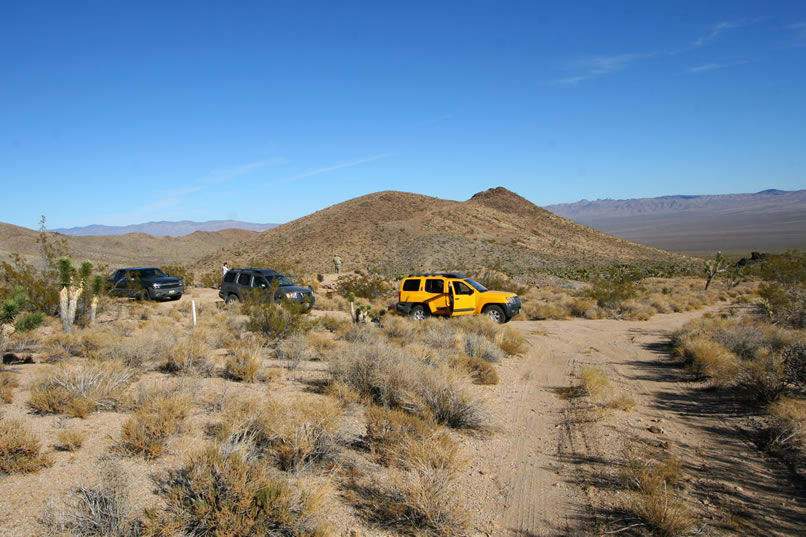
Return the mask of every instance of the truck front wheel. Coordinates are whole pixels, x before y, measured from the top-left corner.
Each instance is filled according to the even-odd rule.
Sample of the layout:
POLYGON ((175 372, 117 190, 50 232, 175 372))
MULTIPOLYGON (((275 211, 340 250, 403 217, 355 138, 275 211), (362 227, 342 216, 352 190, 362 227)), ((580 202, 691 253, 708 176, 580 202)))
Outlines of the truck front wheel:
POLYGON ((421 305, 415 305, 411 310, 409 314, 409 318, 419 321, 421 321, 425 319, 427 315, 425 308, 421 305))
POLYGON ((507 320, 506 316, 503 309, 499 306, 495 305, 490 305, 485 309, 484 313, 491 319, 497 323, 501 324, 506 322, 507 320))

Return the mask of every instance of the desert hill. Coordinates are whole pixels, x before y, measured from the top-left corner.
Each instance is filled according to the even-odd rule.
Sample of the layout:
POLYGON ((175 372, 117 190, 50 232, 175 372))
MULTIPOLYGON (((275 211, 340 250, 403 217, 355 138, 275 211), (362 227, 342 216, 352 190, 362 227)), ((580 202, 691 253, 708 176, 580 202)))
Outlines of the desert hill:
POLYGON ((264 231, 278 225, 269 223, 264 224, 230 220, 213 220, 202 222, 183 220, 185 221, 161 221, 121 226, 94 225, 78 227, 53 229, 52 231, 66 235, 81 236, 123 235, 133 233, 142 233, 157 236, 163 236, 178 237, 200 231, 214 232, 229 229, 236 229, 254 231, 264 231))
POLYGON ((771 189, 755 193, 693 196, 688 195, 618 200, 584 200, 574 203, 545 206, 548 211, 602 231, 643 244, 674 251, 699 252, 712 252, 716 250, 748 252, 754 250, 763 251, 806 248, 806 190, 785 191, 771 189))
POLYGON ((337 253, 344 257, 344 270, 376 268, 386 272, 401 273, 425 270, 470 269, 497 265, 511 272, 527 273, 546 268, 618 263, 659 262, 687 263, 686 257, 635 244, 592 229, 549 212, 502 187, 475 194, 470 200, 461 202, 396 191, 384 191, 355 198, 253 236, 215 254, 202 257, 198 264, 205 268, 217 266, 225 259, 235 266, 258 262, 280 265, 286 263, 322 272, 332 269, 331 258, 337 253))
MULTIPOLYGON (((235 229, 227 229, 215 232, 205 232, 199 231, 179 237, 155 237, 147 234, 137 233, 115 236, 67 236, 49 232, 50 241, 65 239, 69 254, 76 259, 88 259, 96 263, 106 264, 111 266, 187 264, 209 253, 214 252, 228 245, 246 239, 258 232, 235 229)), ((12 253, 17 253, 31 260, 38 259, 41 254, 37 240, 39 232, 13 225, 0 223, 0 260, 7 260, 12 253)))

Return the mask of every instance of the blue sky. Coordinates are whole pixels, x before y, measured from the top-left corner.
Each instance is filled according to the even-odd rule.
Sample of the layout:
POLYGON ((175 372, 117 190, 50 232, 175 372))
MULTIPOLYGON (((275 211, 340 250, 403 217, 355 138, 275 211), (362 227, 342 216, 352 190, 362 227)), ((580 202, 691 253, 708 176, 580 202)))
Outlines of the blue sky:
POLYGON ((63 1, 11 0, 0 4, 0 221, 35 229, 42 214, 51 228, 96 224, 121 225, 150 221, 230 219, 283 223, 354 197, 382 190, 401 190, 461 201, 489 187, 504 186, 541 205, 586 199, 648 197, 672 194, 711 194, 806 188, 806 2, 674 1, 508 2, 504 1, 236 2, 63 1))

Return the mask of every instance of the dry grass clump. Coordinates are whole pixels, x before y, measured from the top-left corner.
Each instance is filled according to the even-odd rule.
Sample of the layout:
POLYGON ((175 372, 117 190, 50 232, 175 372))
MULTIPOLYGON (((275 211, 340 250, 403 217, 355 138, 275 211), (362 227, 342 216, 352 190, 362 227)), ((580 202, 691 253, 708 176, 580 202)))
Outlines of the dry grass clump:
POLYGON ((318 332, 310 332, 308 335, 308 346, 314 351, 314 355, 320 355, 336 347, 337 344, 333 337, 326 333, 318 332))
POLYGON ((496 344, 508 355, 513 356, 525 352, 528 347, 528 344, 526 339, 519 330, 511 327, 506 327, 500 331, 496 337, 496 344))
POLYGON ((473 334, 482 336, 494 342, 498 336, 501 326, 493 321, 487 315, 466 315, 450 320, 456 327, 457 331, 467 334, 473 334))
POLYGON ((335 439, 338 421, 344 411, 337 402, 329 397, 314 401, 298 399, 288 404, 272 402, 262 404, 255 401, 235 401, 224 414, 217 437, 227 449, 246 452, 253 456, 266 459, 282 470, 300 471, 312 465, 334 458, 338 449, 335 439))
POLYGON ((682 479, 682 471, 680 463, 674 456, 659 460, 647 453, 645 449, 628 448, 626 452, 623 476, 629 488, 633 490, 627 509, 639 516, 653 532, 659 535, 672 537, 686 534, 693 528, 695 521, 690 511, 681 498, 674 493, 673 485, 682 479))
POLYGON ((499 346, 482 334, 469 333, 464 335, 463 339, 464 347, 464 351, 468 356, 482 359, 488 362, 495 363, 501 362, 504 358, 504 353, 499 346))
POLYGON ((422 335, 423 342, 432 347, 437 348, 449 349, 455 347, 457 343, 457 328, 443 319, 430 317, 421 323, 423 328, 422 335))
POLYGON ((163 454, 169 438, 181 430, 182 425, 192 408, 192 399, 190 395, 180 390, 173 388, 165 388, 148 390, 142 393, 134 414, 122 425, 120 441, 117 446, 117 451, 126 454, 141 455, 147 458, 156 458, 163 454))
POLYGON ((18 473, 32 473, 52 464, 48 456, 40 453, 40 442, 33 434, 26 429, 22 422, 17 420, 4 419, 0 421, 0 472, 7 474, 18 473))
POLYGON ((383 332, 372 324, 352 324, 344 333, 342 337, 346 342, 357 343, 372 344, 379 343, 385 340, 383 332))
POLYGON ((133 537, 138 534, 138 525, 133 516, 133 510, 130 498, 130 478, 120 465, 111 461, 106 461, 100 468, 100 475, 95 483, 79 485, 72 489, 61 506, 52 503, 40 518, 46 536, 61 537, 71 535, 81 537, 95 536, 100 537, 133 537))
POLYGON ((767 447, 775 449, 800 449, 806 446, 806 401, 787 397, 782 397, 770 405, 769 410, 772 419, 767 431, 767 447))
POLYGON ((163 371, 185 375, 189 375, 212 376, 215 366, 214 362, 209 357, 210 353, 210 349, 201 338, 190 337, 189 339, 180 342, 173 346, 166 352, 162 367, 163 371))
POLYGON ((454 366, 459 367, 468 372, 475 383, 481 385, 496 385, 500 381, 495 367, 490 363, 480 358, 467 356, 461 353, 453 358, 451 362, 454 366))
POLYGON ((337 381, 349 387, 365 398, 381 406, 399 409, 423 416, 432 415, 438 422, 461 428, 482 428, 486 420, 480 402, 471 395, 459 373, 442 363, 419 359, 407 350, 381 342, 373 345, 354 344, 335 353, 330 362, 330 373, 333 381, 337 381))
POLYGON ((587 366, 582 366, 579 371, 580 381, 580 385, 585 394, 595 400, 599 400, 603 397, 609 383, 607 376, 599 369, 587 366))
POLYGON ((249 457, 247 453, 215 446, 211 446, 187 457, 183 466, 168 473, 161 483, 161 494, 166 502, 163 507, 147 512, 142 535, 146 537, 200 537, 207 536, 230 537, 268 535, 303 537, 323 537, 331 534, 322 514, 328 499, 326 488, 312 489, 303 483, 291 483, 286 479, 272 474, 263 461, 249 457))
POLYGON ((359 507, 371 521, 385 527, 397 529, 407 534, 441 537, 463 535, 467 528, 469 517, 455 483, 456 476, 463 466, 463 459, 458 455, 457 446, 443 433, 421 438, 414 436, 405 437, 399 450, 400 457, 395 462, 401 469, 391 470, 390 483, 385 486, 356 487, 364 502, 359 507))
POLYGON ((367 408, 365 413, 366 427, 366 435, 374 455, 384 465, 396 464, 401 457, 400 452, 404 440, 411 437, 422 438, 429 437, 432 433, 432 427, 431 423, 421 418, 398 409, 386 408, 373 405, 367 408))
POLYGON ((106 359, 115 359, 121 361, 130 367, 140 368, 145 364, 151 362, 158 362, 163 355, 176 345, 177 339, 175 333, 165 330, 142 330, 127 338, 106 345, 100 351, 100 357, 106 359))
POLYGON ((722 385, 735 381, 740 369, 738 359, 722 345, 703 336, 682 337, 675 347, 675 353, 685 359, 686 364, 698 379, 709 377, 716 385, 722 385))
POLYGON ((11 403, 13 400, 13 390, 19 386, 19 382, 17 378, 14 374, 7 372, 0 372, 0 402, 5 403, 11 403))
POLYGON ((304 360, 310 359, 311 355, 308 346, 308 339, 303 335, 294 335, 281 342, 278 346, 275 352, 276 359, 288 361, 288 368, 294 370, 298 368, 300 363, 304 360))
POLYGON ((58 450, 72 452, 77 451, 83 444, 87 436, 85 432, 73 429, 65 429, 58 432, 54 448, 58 450))
POLYGON ((259 379, 260 365, 263 354, 263 345, 259 342, 253 342, 251 343, 239 341, 239 344, 235 345, 233 349, 233 354, 227 358, 224 370, 224 377, 236 381, 253 382, 259 379))
POLYGON ((630 397, 626 395, 622 395, 607 401, 606 406, 611 409, 620 410, 624 412, 630 412, 634 409, 635 405, 635 401, 630 397))
POLYGON ((38 412, 47 413, 62 413, 82 418, 95 411, 112 410, 126 404, 126 390, 135 379, 134 371, 117 361, 99 362, 83 363, 76 365, 61 364, 42 374, 32 383, 29 405, 38 412))
POLYGON ((382 327, 387 336, 391 338, 395 338, 404 342, 410 341, 418 331, 419 325, 407 318, 400 316, 386 315, 383 320, 382 327))
MULTIPOLYGON (((339 336, 343 335, 352 325, 352 322, 347 318, 329 314, 325 314, 317 318, 316 321, 317 325, 339 336)), ((317 310, 319 305, 319 301, 317 298, 317 310)), ((346 305, 343 311, 348 310, 346 305)))

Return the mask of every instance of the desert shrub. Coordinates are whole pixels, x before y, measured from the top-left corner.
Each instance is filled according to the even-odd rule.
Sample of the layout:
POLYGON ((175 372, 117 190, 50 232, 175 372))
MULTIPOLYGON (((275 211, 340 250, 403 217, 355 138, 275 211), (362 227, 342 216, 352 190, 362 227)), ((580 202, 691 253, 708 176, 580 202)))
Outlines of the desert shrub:
POLYGON ((182 280, 185 288, 191 288, 194 284, 194 280, 193 273, 189 271, 187 267, 179 265, 166 265, 159 267, 165 274, 182 280))
POLYGON ((457 332, 463 332, 469 334, 474 334, 483 336, 493 342, 495 341, 501 329, 500 325, 491 320, 488 316, 484 315, 475 316, 471 315, 466 315, 451 320, 452 324, 456 327, 457 332))
POLYGON ((317 324, 331 332, 341 333, 352 325, 351 321, 348 319, 329 314, 325 314, 317 319, 317 324))
POLYGON ((475 334, 466 334, 463 338, 465 352, 468 356, 473 357, 480 358, 488 362, 496 363, 501 362, 504 358, 504 354, 500 347, 483 335, 475 334))
POLYGON ((356 344, 335 353, 329 363, 331 378, 351 388, 361 396, 385 407, 396 408, 425 417, 433 415, 438 422, 457 427, 482 427, 484 419, 481 406, 470 394, 461 381, 449 368, 427 363, 411 354, 407 350, 381 342, 373 344, 356 344))
POLYGON ((210 349, 200 338, 192 337, 173 345, 165 354, 162 369, 167 372, 189 375, 211 376, 215 366, 214 362, 209 358, 210 349))
POLYGON ((337 423, 343 412, 342 408, 328 397, 314 402, 298 399, 286 405, 274 402, 259 405, 249 401, 237 401, 225 412, 217 437, 227 449, 245 450, 254 456, 267 459, 283 471, 298 471, 315 464, 332 459, 337 451, 335 439, 337 423))
POLYGON ((590 312, 594 310, 597 306, 597 302, 592 298, 587 298, 583 297, 575 300, 569 305, 570 314, 575 317, 588 317, 590 312))
POLYGON ((16 331, 23 332, 34 330, 43 324, 46 318, 45 314, 41 312, 27 312, 22 315, 15 323, 14 327, 16 331))
POLYGON ((160 485, 165 504, 161 509, 148 512, 144 524, 143 537, 188 537, 217 536, 226 537, 268 535, 303 537, 320 537, 329 534, 320 514, 327 498, 324 489, 312 490, 302 484, 291 485, 286 479, 267 472, 264 462, 248 457, 245 453, 212 446, 187 456, 183 466, 168 473, 160 485))
POLYGON ((624 412, 631 412, 635 406, 635 401, 630 397, 625 395, 621 395, 607 401, 606 406, 611 409, 615 409, 620 410, 624 412))
POLYGON ((352 343, 360 343, 369 344, 378 343, 384 341, 383 332, 377 328, 374 324, 364 323, 357 324, 352 324, 344 333, 342 337, 345 341, 352 343))
POLYGON ((759 286, 758 293, 762 300, 765 308, 774 322, 788 325, 797 328, 806 328, 806 252, 790 251, 780 255, 771 255, 763 264, 760 270, 761 275, 768 281, 759 286))
POLYGON ((273 339, 282 339, 292 335, 309 331, 314 323, 306 317, 304 307, 298 304, 290 303, 277 304, 271 301, 266 301, 256 292, 247 298, 242 305, 242 311, 250 318, 247 322, 247 329, 273 339))
POLYGON ((177 344, 177 336, 171 332, 167 331, 148 330, 137 333, 132 337, 123 338, 104 346, 100 351, 100 356, 105 359, 113 359, 120 360, 128 366, 134 368, 139 368, 150 362, 157 362, 177 344))
POLYGON ((754 360, 743 362, 742 367, 743 376, 742 381, 759 400, 765 402, 772 402, 782 395, 788 386, 783 358, 778 353, 766 353, 754 360))
POLYGON ((63 429, 57 434, 57 438, 54 447, 59 450, 73 452, 78 450, 86 439, 86 434, 85 432, 73 429, 63 429))
POLYGON ((495 367, 489 362, 477 357, 472 357, 462 354, 454 358, 453 363, 457 366, 462 368, 470 374, 474 382, 481 385, 496 385, 500 381, 495 367))
POLYGON ((782 397, 770 405, 769 412, 771 419, 766 431, 766 437, 765 447, 775 449, 797 449, 803 447, 806 442, 806 401, 786 397, 782 397))
POLYGON ((0 372, 0 402, 5 403, 11 403, 13 400, 13 390, 19 386, 19 382, 16 376, 9 372, 0 372))
POLYGON ((82 418, 95 411, 115 409, 126 403, 125 392, 135 378, 134 372, 121 363, 113 360, 103 362, 84 363, 74 366, 61 364, 41 375, 31 384, 29 406, 40 413, 62 413, 82 418))
POLYGON ((802 342, 798 342, 790 346, 784 350, 782 355, 784 364, 784 371, 787 382, 797 389, 802 389, 806 388, 806 343, 802 342))
POLYGON ((308 349, 308 342, 305 336, 299 335, 295 335, 285 340, 279 344, 276 350, 276 355, 277 359, 289 361, 288 367, 293 370, 297 369, 301 361, 308 359, 310 355, 308 349))
POLYGON ((310 332, 307 339, 309 348, 313 351, 311 359, 315 359, 320 358, 322 354, 334 348, 337 344, 333 337, 327 333, 321 332, 310 332))
POLYGON ((722 345, 709 339, 703 335, 695 335, 681 338, 675 348, 675 353, 684 358, 686 364, 698 380, 708 376, 717 384, 725 384, 736 380, 740 371, 739 362, 736 357, 722 345))
POLYGON ((37 269, 18 254, 12 254, 11 263, 5 262, 0 262, 0 288, 13 289, 17 287, 23 288, 28 296, 30 307, 34 310, 55 314, 58 310, 59 297, 57 288, 53 283, 59 280, 55 267, 55 260, 58 256, 53 257, 53 264, 43 271, 37 269))
POLYGON ((379 274, 370 273, 368 274, 350 274, 339 277, 335 285, 337 290, 340 295, 346 298, 351 296, 369 299, 384 298, 392 295, 394 291, 393 283, 387 280, 379 274))
POLYGON ((32 473, 51 464, 49 458, 44 454, 40 454, 40 442, 32 433, 28 431, 22 423, 16 420, 4 419, 0 421, 0 471, 6 474, 19 473, 32 473))
POLYGON ((122 426, 120 441, 116 447, 118 452, 126 454, 141 455, 147 458, 156 458, 163 454, 168 440, 173 435, 180 431, 183 423, 192 408, 192 398, 181 390, 171 389, 155 389, 144 392, 141 396, 134 413, 122 426))
MULTIPOLYGON (((367 487, 361 490, 366 503, 360 507, 368 513, 368 518, 379 525, 400 530, 407 534, 441 537, 465 534, 469 518, 455 483, 456 474, 461 465, 457 465, 453 447, 437 441, 423 449, 407 450, 410 454, 402 464, 405 469, 392 472, 389 486, 383 488, 375 486, 367 487)), ((422 445, 422 441, 414 440, 422 445)))
POLYGON ((432 429, 430 423, 417 416, 402 411, 398 409, 391 409, 372 405, 365 410, 366 430, 366 435, 373 453, 380 462, 385 465, 396 464, 400 456, 400 447, 404 439, 411 437, 425 438, 431 435, 432 429))
POLYGON ((496 338, 496 341, 498 345, 506 354, 511 356, 523 353, 527 350, 528 344, 526 339, 519 330, 511 327, 506 327, 499 332, 496 338))
POLYGON ((209 288, 219 288, 222 280, 222 271, 219 269, 212 269, 201 274, 196 284, 202 287, 209 288))
POLYGON ((465 384, 464 378, 458 375, 447 366, 437 370, 438 374, 428 376, 421 380, 420 393, 435 421, 456 429, 471 429, 480 430, 485 428, 488 420, 480 401, 470 394, 465 384))
POLYGON ((639 289, 637 283, 642 277, 634 268, 626 265, 619 265, 611 268, 594 279, 590 288, 584 292, 585 296, 595 300, 600 307, 610 310, 617 310, 621 308, 623 302, 637 296, 639 289))
POLYGON ((233 350, 233 354, 227 358, 224 371, 224 376, 230 380, 252 382, 257 381, 260 370, 260 363, 263 352, 263 346, 259 343, 239 343, 233 350))
POLYGON ((418 327, 415 323, 408 319, 402 317, 389 315, 385 317, 382 324, 383 330, 388 336, 408 341, 416 334, 418 327))
POLYGON ((567 319, 571 317, 570 305, 559 303, 553 303, 538 301, 530 301, 524 302, 522 311, 529 320, 546 320, 550 319, 561 320, 567 319))
POLYGON ((609 383, 607 376, 599 369, 587 366, 582 366, 579 371, 580 381, 580 385, 586 395, 597 400, 602 398, 609 383))
POLYGON ((757 357, 764 348, 768 347, 768 341, 764 330, 757 324, 750 322, 717 323, 710 331, 709 338, 722 345, 731 352, 741 359, 752 359, 757 357))
POLYGON ((430 346, 438 348, 455 348, 457 340, 457 330, 451 323, 445 322, 441 319, 430 317, 421 323, 423 327, 422 340, 430 346))
POLYGON ((61 507, 53 506, 44 512, 40 520, 48 536, 105 537, 134 537, 138 532, 137 522, 132 517, 133 511, 130 496, 130 482, 129 477, 120 465, 107 460, 101 467, 99 476, 95 483, 78 485, 70 491, 61 507))

